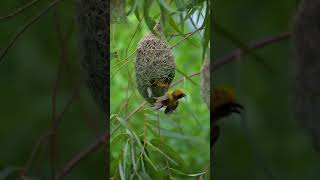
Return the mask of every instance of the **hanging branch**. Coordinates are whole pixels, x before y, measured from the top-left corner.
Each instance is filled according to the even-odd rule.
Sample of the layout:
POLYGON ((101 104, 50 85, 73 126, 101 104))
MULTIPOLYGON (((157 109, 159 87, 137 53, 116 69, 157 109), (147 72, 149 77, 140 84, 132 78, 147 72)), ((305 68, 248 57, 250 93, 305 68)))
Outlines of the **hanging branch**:
POLYGON ((36 16, 31 19, 25 26, 23 26, 11 40, 1 53, 0 56, 0 64, 3 63, 3 59, 5 55, 6 55, 8 51, 13 45, 22 34, 34 23, 41 17, 48 12, 49 12, 50 9, 56 6, 59 2, 64 1, 62 0, 56 0, 54 1, 53 1, 42 11, 36 16))

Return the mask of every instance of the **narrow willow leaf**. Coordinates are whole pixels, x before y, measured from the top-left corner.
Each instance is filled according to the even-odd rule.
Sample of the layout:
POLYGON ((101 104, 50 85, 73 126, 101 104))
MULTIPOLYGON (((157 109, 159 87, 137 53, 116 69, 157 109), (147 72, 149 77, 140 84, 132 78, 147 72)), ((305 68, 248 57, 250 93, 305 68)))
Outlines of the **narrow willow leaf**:
POLYGON ((166 0, 158 0, 159 4, 168 11, 170 12, 179 13, 179 11, 169 6, 165 1, 166 0))
POLYGON ((195 12, 197 9, 195 8, 193 9, 192 9, 185 15, 184 20, 185 21, 190 18, 191 18, 191 17, 195 12))
POLYGON ((128 154, 129 150, 128 152, 129 145, 128 147, 129 142, 129 138, 126 143, 124 148, 123 159, 123 170, 125 175, 126 173, 125 174, 126 171, 126 167, 128 154))
POLYGON ((174 164, 178 166, 178 163, 171 158, 161 150, 153 145, 151 143, 147 142, 148 146, 157 151, 161 154, 167 159, 174 164))
POLYGON ((181 12, 179 14, 181 29, 181 31, 184 32, 184 23, 183 10, 184 8, 182 2, 179 0, 174 0, 175 3, 179 11, 180 9, 181 12))
POLYGON ((154 145, 158 147, 161 147, 162 151, 169 155, 179 164, 180 170, 184 165, 184 161, 181 157, 179 153, 177 152, 172 148, 168 145, 163 142, 160 141, 162 140, 157 139, 153 139, 152 138, 151 143, 154 145))
MULTIPOLYGON (((161 128, 160 127, 161 133, 161 135, 168 137, 169 137, 182 140, 187 140, 197 142, 202 141, 197 138, 190 136, 185 135, 175 132, 171 131, 161 128)), ((149 125, 156 134, 158 129, 158 128, 153 126, 149 124, 149 125)))
POLYGON ((123 169, 121 160, 119 160, 119 165, 118 169, 119 167, 119 172, 121 180, 125 180, 125 175, 123 169))
POLYGON ((153 28, 154 28, 155 24, 156 24, 154 20, 151 17, 149 13, 149 11, 153 2, 153 0, 145 0, 147 1, 143 1, 145 2, 143 10, 143 14, 144 16, 145 22, 150 31, 154 34, 156 34, 156 33, 153 28))
POLYGON ((205 24, 204 36, 203 41, 203 47, 202 58, 202 62, 205 59, 206 53, 207 50, 209 45, 210 39, 210 19, 209 8, 207 5, 206 10, 206 14, 204 22, 205 24))
POLYGON ((173 29, 181 35, 183 35, 182 31, 181 31, 176 23, 172 17, 173 16, 169 16, 168 19, 169 23, 173 29))
POLYGON ((185 7, 187 8, 185 9, 190 9, 203 4, 204 1, 205 3, 205 0, 189 0, 185 7))
POLYGON ((134 12, 135 15, 138 21, 142 21, 141 20, 139 12, 139 9, 137 7, 134 12))
POLYGON ((134 170, 135 171, 137 171, 138 167, 137 162, 136 164, 135 154, 133 142, 131 139, 130 143, 131 141, 131 154, 132 162, 134 170))
POLYGON ((117 135, 111 139, 110 140, 110 144, 114 144, 120 140, 122 138, 120 137, 128 136, 128 134, 126 133, 122 133, 117 135))
POLYGON ((191 174, 185 173, 179 170, 172 168, 168 168, 171 170, 176 174, 179 175, 187 176, 192 177, 197 177, 203 175, 207 173, 207 171, 202 172, 198 173, 191 174))
POLYGON ((131 7, 129 11, 128 11, 126 15, 128 16, 129 15, 133 12, 135 12, 138 7, 139 0, 133 0, 130 2, 134 1, 133 5, 131 2, 131 7))
POLYGON ((188 75, 182 71, 180 69, 176 68, 176 71, 181 74, 187 79, 194 85, 197 86, 197 83, 194 82, 189 76, 190 75, 188 75))
POLYGON ((148 156, 145 152, 144 150, 143 155, 145 156, 143 156, 146 160, 152 167, 156 172, 157 170, 157 169, 153 162, 152 162, 148 156))

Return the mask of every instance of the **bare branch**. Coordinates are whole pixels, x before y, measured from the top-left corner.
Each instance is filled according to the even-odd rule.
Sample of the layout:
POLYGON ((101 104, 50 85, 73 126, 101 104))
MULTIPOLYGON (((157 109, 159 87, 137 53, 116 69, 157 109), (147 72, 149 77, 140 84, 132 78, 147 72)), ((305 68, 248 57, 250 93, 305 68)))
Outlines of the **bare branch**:
POLYGON ((5 55, 6 55, 8 51, 13 45, 22 34, 34 23, 42 16, 47 13, 50 9, 56 6, 59 2, 64 1, 62 0, 54 0, 42 11, 36 16, 31 19, 27 24, 18 31, 16 35, 12 38, 8 44, 1 53, 0 56, 0 64, 3 63, 3 59, 5 55))
POLYGON ((105 134, 101 136, 93 143, 92 144, 81 151, 70 160, 65 166, 58 174, 55 178, 55 180, 61 180, 65 178, 63 177, 66 177, 68 173, 70 173, 73 168, 78 164, 79 164, 81 160, 85 159, 87 157, 91 154, 95 152, 104 144, 109 140, 109 132, 106 132, 105 134))
MULTIPOLYGON (((270 37, 265 38, 261 40, 257 41, 249 46, 250 50, 262 48, 268 45, 284 40, 288 39, 291 35, 291 33, 289 32, 285 32, 277 35, 274 35, 270 37)), ((237 49, 236 49, 224 56, 220 58, 216 59, 211 67, 211 72, 213 72, 224 65, 229 63, 238 59, 239 55, 243 55, 246 53, 239 48, 237 49)))

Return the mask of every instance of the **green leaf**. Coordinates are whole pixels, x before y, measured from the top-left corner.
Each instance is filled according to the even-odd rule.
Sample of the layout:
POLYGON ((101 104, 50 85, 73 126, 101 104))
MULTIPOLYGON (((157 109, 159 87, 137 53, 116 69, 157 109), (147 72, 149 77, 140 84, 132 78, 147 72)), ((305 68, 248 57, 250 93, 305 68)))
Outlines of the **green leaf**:
MULTIPOLYGON (((197 142, 201 141, 201 140, 195 137, 185 135, 175 132, 171 131, 161 128, 160 127, 160 131, 161 135, 172 138, 183 140, 197 142)), ((150 126, 154 132, 155 133, 157 133, 157 127, 153 127, 153 126, 149 124, 149 128, 150 126)))
POLYGON ((110 140, 110 145, 113 144, 114 144, 120 140, 122 138, 120 137, 127 136, 129 135, 126 133, 122 133, 115 136, 115 137, 110 140))
POLYGON ((188 174, 181 171, 173 168, 170 168, 168 169, 172 170, 175 174, 180 175, 192 177, 197 177, 203 175, 207 173, 207 171, 201 172, 200 173, 188 174))
POLYGON ((197 86, 197 82, 196 84, 187 74, 180 70, 181 69, 176 68, 176 71, 181 74, 187 79, 194 85, 197 86))
POLYGON ((170 16, 168 17, 169 23, 173 29, 181 35, 183 35, 182 31, 181 31, 176 23, 173 19, 172 16, 170 16))
POLYGON ((135 15, 138 21, 142 21, 141 20, 139 12, 139 9, 137 7, 134 12, 135 15))
POLYGON ((136 162, 134 148, 133 141, 131 141, 131 155, 133 167, 134 171, 137 171, 138 167, 137 163, 136 162))
POLYGON ((144 150, 143 155, 145 156, 143 156, 146 160, 152 167, 156 172, 157 170, 157 169, 153 162, 152 162, 148 156, 148 154, 147 156, 144 150))
POLYGON ((171 7, 163 0, 158 0, 159 4, 160 5, 168 11, 170 12, 179 13, 179 11, 171 7))
POLYGON ((160 142, 162 141, 158 139, 152 139, 151 142, 153 145, 159 148, 161 148, 162 151, 169 156, 176 162, 177 162, 178 166, 176 167, 180 167, 181 170, 183 168, 185 163, 183 159, 181 157, 178 152, 177 152, 172 148, 168 145, 163 142, 164 141, 160 142))
POLYGON ((157 147, 153 145, 147 141, 146 143, 147 143, 149 147, 150 147, 156 151, 157 151, 161 154, 168 160, 177 166, 178 166, 178 163, 171 158, 169 157, 171 156, 169 156, 160 149, 157 147))
POLYGON ((191 17, 197 9, 195 8, 193 9, 192 9, 185 15, 184 20, 185 21, 190 18, 191 18, 191 17))
POLYGON ((183 11, 179 13, 180 23, 182 32, 184 32, 184 20, 183 13, 184 7, 181 1, 179 0, 174 0, 175 3, 178 9, 178 10, 183 11))
POLYGON ((124 150, 123 157, 123 165, 124 177, 126 177, 126 172, 125 174, 126 170, 127 158, 128 154, 128 150, 129 146, 128 147, 129 142, 129 138, 126 143, 123 152, 124 150))
POLYGON ((204 0, 191 0, 187 3, 186 8, 186 9, 190 9, 200 5, 204 2, 206 1, 204 0))
POLYGON ((210 40, 210 19, 209 8, 207 5, 206 10, 206 14, 204 22, 205 22, 205 27, 203 41, 203 45, 202 43, 203 49, 202 56, 202 60, 204 60, 206 55, 206 52, 208 48, 210 40))
POLYGON ((133 12, 135 12, 138 7, 139 0, 133 0, 134 2, 133 6, 131 2, 131 7, 129 11, 128 11, 126 15, 128 16, 129 15, 133 12))
POLYGON ((145 22, 150 31, 154 34, 157 35, 157 33, 153 30, 155 29, 153 29, 156 23, 151 17, 149 14, 149 11, 151 7, 153 0, 145 0, 147 1, 143 1, 145 2, 143 11, 145 22))

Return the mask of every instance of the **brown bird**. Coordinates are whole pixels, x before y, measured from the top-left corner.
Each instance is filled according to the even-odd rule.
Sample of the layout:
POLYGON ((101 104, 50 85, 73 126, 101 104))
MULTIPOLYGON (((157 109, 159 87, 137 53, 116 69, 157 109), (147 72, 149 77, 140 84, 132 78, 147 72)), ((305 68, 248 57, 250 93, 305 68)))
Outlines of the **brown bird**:
POLYGON ((213 122, 212 123, 213 125, 211 131, 211 136, 213 133, 213 137, 211 140, 211 146, 213 146, 217 140, 219 136, 220 132, 220 129, 217 124, 217 121, 232 114, 232 113, 236 113, 241 114, 241 110, 244 110, 243 106, 237 103, 236 100, 234 91, 230 88, 222 87, 218 87, 220 88, 214 88, 213 91, 213 96, 211 96, 213 104, 212 107, 213 122))
POLYGON ((157 96, 156 101, 152 106, 152 107, 154 110, 158 110, 164 107, 166 107, 164 113, 167 114, 174 112, 178 106, 179 102, 178 100, 186 96, 186 95, 182 89, 176 89, 175 91, 166 93, 164 96, 158 97, 157 96))

